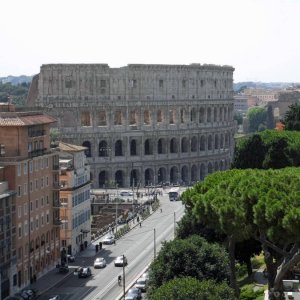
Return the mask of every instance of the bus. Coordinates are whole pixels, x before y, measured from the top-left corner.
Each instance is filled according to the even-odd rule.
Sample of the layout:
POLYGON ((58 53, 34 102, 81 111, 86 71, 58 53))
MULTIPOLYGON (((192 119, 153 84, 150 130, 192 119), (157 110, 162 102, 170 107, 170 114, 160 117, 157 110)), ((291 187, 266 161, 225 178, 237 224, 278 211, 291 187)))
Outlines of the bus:
POLYGON ((168 194, 169 194, 169 200, 172 201, 176 201, 180 200, 180 195, 179 188, 177 187, 173 187, 175 188, 171 188, 168 194))

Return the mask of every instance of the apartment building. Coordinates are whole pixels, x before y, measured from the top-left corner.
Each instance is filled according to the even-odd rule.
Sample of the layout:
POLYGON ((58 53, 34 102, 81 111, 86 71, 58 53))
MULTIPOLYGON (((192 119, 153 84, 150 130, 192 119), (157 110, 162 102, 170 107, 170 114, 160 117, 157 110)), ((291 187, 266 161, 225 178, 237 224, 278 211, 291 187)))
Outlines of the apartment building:
POLYGON ((8 189, 8 183, 4 177, 4 167, 0 167, 0 298, 1 300, 10 295, 14 288, 17 284, 16 271, 16 229, 15 222, 16 206, 15 199, 16 192, 12 191, 8 189))
POLYGON ((73 255, 87 247, 87 246, 91 241, 91 223, 90 218, 91 212, 90 187, 91 189, 90 176, 90 167, 87 163, 85 152, 87 148, 80 146, 60 142, 59 145, 60 183, 60 214, 62 223, 60 231, 61 247, 61 251, 66 250, 68 254, 72 254, 73 255))
POLYGON ((16 212, 11 224, 15 223, 16 229, 16 249, 17 259, 14 277, 16 281, 16 290, 20 290, 54 267, 60 260, 59 237, 60 220, 59 215, 59 160, 58 153, 50 148, 50 125, 57 120, 40 112, 17 112, 12 104, 0 104, 0 146, 1 152, 0 163, 4 168, 4 175, 8 183, 8 189, 16 191, 16 198, 15 202, 16 212))

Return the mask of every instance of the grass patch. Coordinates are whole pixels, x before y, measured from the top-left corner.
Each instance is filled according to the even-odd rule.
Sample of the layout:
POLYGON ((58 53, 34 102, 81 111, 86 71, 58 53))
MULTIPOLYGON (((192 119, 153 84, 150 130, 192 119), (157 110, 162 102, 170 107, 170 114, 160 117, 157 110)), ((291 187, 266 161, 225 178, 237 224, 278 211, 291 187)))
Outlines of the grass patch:
POLYGON ((259 288, 255 287, 256 286, 253 284, 249 284, 247 285, 246 285, 241 288, 240 299, 241 300, 259 300, 263 299, 265 287, 259 288), (255 288, 255 290, 253 289, 255 288))

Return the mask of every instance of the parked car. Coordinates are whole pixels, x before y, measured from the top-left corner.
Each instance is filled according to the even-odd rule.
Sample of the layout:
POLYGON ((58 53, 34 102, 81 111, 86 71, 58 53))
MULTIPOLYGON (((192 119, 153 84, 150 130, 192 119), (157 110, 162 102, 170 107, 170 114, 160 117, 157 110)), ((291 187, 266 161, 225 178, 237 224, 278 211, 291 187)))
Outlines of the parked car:
POLYGON ((140 289, 141 291, 142 292, 146 292, 148 284, 147 285, 148 280, 146 278, 142 277, 138 279, 135 284, 134 287, 140 289))
POLYGON ((109 245, 113 244, 115 240, 113 235, 107 235, 102 241, 103 244, 109 245))
POLYGON ((68 262, 75 262, 75 257, 69 254, 67 254, 67 258, 68 262))
POLYGON ((140 289, 136 288, 132 288, 128 290, 127 296, 132 296, 132 295, 136 297, 136 299, 140 299, 142 298, 142 294, 140 289))
POLYGON ((142 274, 141 278, 146 278, 144 279, 149 280, 149 273, 147 270, 146 272, 142 274))
POLYGON ((82 267, 84 268, 80 268, 78 272, 78 278, 86 278, 90 276, 91 276, 92 272, 91 274, 91 269, 88 267, 82 267))
POLYGON ((127 295, 125 296, 125 300, 138 300, 138 299, 137 295, 136 295, 130 294, 132 295, 127 295))
POLYGON ((100 257, 99 257, 95 259, 94 264, 94 268, 104 268, 106 265, 106 260, 104 258, 100 257))
POLYGON ((56 295, 50 298, 48 299, 51 300, 61 300, 61 297, 58 295, 56 295))
POLYGON ((115 260, 114 262, 115 266, 124 266, 122 265, 126 266, 128 264, 127 259, 126 257, 122 255, 123 256, 118 256, 115 260))
POLYGON ((67 265, 60 265, 59 268, 59 273, 68 273, 69 271, 69 269, 67 265))

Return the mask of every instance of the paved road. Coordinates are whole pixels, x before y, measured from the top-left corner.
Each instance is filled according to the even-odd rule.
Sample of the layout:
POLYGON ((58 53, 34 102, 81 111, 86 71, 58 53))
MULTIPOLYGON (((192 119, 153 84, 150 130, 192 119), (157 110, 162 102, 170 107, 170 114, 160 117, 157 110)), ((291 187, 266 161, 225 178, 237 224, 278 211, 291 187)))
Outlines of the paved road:
POLYGON ((174 236, 174 215, 177 221, 182 217, 184 210, 181 202, 170 202, 166 193, 161 199, 162 209, 161 213, 159 209, 152 215, 142 223, 142 227, 138 226, 133 229, 122 238, 116 242, 116 245, 107 245, 98 253, 91 253, 85 257, 81 257, 76 260, 77 264, 93 266, 94 258, 101 256, 107 260, 107 268, 94 270, 92 266, 92 277, 85 279, 80 279, 73 275, 68 277, 62 282, 58 284, 48 291, 47 295, 43 295, 42 300, 48 299, 53 295, 61 295, 62 300, 77 300, 81 299, 88 300, 108 300, 117 299, 122 294, 123 288, 117 285, 117 279, 118 275, 122 274, 122 267, 115 267, 113 262, 116 257, 124 254, 128 260, 128 265, 125 269, 126 287, 130 286, 134 282, 149 263, 153 260, 154 254, 154 242, 155 240, 156 250, 158 252, 163 241, 172 239, 174 236))

